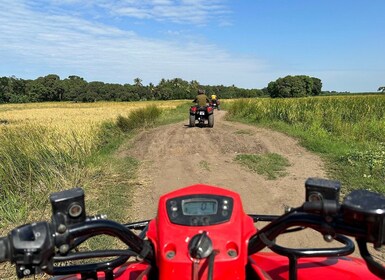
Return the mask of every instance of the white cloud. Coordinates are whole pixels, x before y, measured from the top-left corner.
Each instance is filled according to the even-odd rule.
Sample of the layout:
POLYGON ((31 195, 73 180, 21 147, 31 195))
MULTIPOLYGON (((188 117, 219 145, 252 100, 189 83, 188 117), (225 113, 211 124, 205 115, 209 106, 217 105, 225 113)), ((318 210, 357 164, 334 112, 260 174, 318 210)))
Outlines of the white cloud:
MULTIPOLYGON (((85 19, 56 12, 54 14, 43 11, 33 10, 20 2, 15 1, 10 4, 0 1, 0 54, 2 62, 0 69, 0 76, 7 76, 14 75, 21 78, 35 78, 40 75, 55 73, 64 78, 70 75, 79 75, 89 81, 96 80, 107 82, 131 83, 134 77, 141 77, 145 83, 151 82, 156 83, 162 78, 173 78, 178 77, 188 80, 194 79, 206 84, 235 84, 241 86, 250 87, 257 86, 249 83, 261 69, 261 63, 252 57, 234 57, 224 50, 214 45, 183 42, 173 42, 162 40, 143 38, 133 32, 122 30, 116 27, 105 24, 91 22, 85 19), (16 68, 22 65, 22 70, 16 68), (30 75, 25 77, 19 75, 30 75)), ((150 2, 160 4, 167 5, 169 1, 158 1, 150 2)))
POLYGON ((90 7, 102 9, 104 13, 107 13, 115 16, 124 17, 128 17, 140 19, 150 19, 158 21, 167 21, 175 23, 183 23, 199 25, 203 25, 211 23, 221 24, 223 22, 230 22, 225 18, 230 12, 226 5, 222 4, 223 0, 137 0, 132 0, 116 1, 107 0, 91 1, 66 0, 52 2, 57 6, 61 6, 71 4, 76 4, 77 8, 86 7, 89 13, 90 7))

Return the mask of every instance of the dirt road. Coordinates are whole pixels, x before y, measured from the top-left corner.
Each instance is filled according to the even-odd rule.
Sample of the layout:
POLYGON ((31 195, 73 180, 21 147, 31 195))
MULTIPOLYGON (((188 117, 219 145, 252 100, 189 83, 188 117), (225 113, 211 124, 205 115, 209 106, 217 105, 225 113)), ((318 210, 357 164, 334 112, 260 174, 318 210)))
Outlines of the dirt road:
MULTIPOLYGON (((121 151, 120 155, 127 155, 135 157, 142 162, 139 177, 141 185, 135 192, 134 199, 133 212, 136 220, 155 218, 158 198, 163 194, 182 187, 198 183, 205 183, 237 191, 241 196, 246 213, 273 214, 282 214, 284 210, 284 205, 299 206, 304 201, 304 182, 309 177, 326 177, 320 158, 299 146, 297 141, 281 133, 242 124, 230 122, 224 120, 225 111, 215 111, 215 124, 213 128, 188 127, 187 116, 184 122, 161 127, 143 132, 135 138, 129 150, 121 151), (287 170, 288 175, 276 180, 268 180, 264 177, 245 169, 234 161, 235 156, 240 153, 261 154, 259 153, 274 152, 288 159, 291 165, 287 170)), ((320 235, 310 231, 293 234, 278 239, 279 243, 299 247, 308 244, 312 246, 325 243, 320 235)))

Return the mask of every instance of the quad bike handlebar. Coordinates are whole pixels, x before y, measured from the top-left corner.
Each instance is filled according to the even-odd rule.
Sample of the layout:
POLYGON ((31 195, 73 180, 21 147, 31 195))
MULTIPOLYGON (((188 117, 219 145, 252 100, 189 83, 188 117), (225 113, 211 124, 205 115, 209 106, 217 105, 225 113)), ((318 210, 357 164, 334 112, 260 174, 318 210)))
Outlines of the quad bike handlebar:
MULTIPOLYGON (((83 275, 95 274, 99 271, 104 271, 107 280, 113 278, 112 270, 116 267, 122 265, 131 257, 136 257, 140 261, 144 261, 156 267, 156 251, 151 241, 144 238, 150 221, 144 221, 128 224, 122 224, 99 217, 89 217, 85 215, 84 194, 80 188, 50 195, 53 212, 51 222, 41 222, 28 224, 15 228, 6 236, 0 238, 0 262, 10 262, 16 264, 16 273, 19 278, 43 272, 53 275, 65 275, 79 273, 83 275), (120 250, 101 250, 85 252, 76 252, 72 250, 89 238, 98 235, 108 235, 120 239, 128 248, 120 250), (103 262, 65 266, 55 266, 54 263, 93 258, 109 258, 103 262), (142 230, 138 236, 132 230, 142 230)), ((252 235, 248 243, 247 254, 252 255, 267 247, 276 253, 288 257, 290 262, 290 279, 296 279, 296 260, 303 257, 315 257, 344 256, 350 254, 354 251, 354 244, 346 235, 356 238, 360 252, 368 267, 371 272, 381 278, 385 278, 385 268, 374 260, 367 249, 367 243, 373 243, 375 248, 381 247, 385 242, 385 196, 364 190, 354 191, 345 198, 342 204, 338 201, 338 190, 334 195, 330 195, 330 188, 321 185, 330 183, 323 181, 315 183, 320 187, 314 189, 314 181, 309 181, 313 188, 307 194, 305 203, 301 206, 290 210, 282 216, 250 215, 254 222, 263 221, 271 222, 252 235), (319 232, 328 240, 335 239, 344 245, 338 248, 318 249, 294 249, 281 247, 274 242, 275 238, 284 233, 302 229, 311 228, 319 232)), ((211 254, 210 259, 214 262, 215 255, 211 254)))

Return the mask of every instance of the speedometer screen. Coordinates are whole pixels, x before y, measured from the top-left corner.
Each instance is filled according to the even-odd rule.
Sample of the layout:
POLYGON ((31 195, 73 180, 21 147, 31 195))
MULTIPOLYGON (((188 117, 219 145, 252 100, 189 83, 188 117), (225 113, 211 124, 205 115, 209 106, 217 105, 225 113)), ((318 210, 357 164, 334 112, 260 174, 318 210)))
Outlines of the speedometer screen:
POLYGON ((182 200, 182 210, 184 215, 192 216, 193 215, 215 215, 217 212, 218 208, 218 204, 217 200, 213 199, 185 199, 187 200, 182 200))

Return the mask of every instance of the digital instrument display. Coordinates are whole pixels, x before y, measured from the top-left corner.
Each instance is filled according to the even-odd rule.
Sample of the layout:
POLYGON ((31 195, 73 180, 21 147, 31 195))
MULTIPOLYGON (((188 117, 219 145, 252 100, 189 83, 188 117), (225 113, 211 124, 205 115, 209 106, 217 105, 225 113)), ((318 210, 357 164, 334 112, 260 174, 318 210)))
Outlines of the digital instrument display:
POLYGON ((233 198, 229 196, 225 196, 209 194, 193 194, 170 198, 166 201, 167 213, 170 220, 174 224, 190 226, 206 226, 224 223, 230 220, 233 209, 233 198))
POLYGON ((217 214, 218 208, 218 204, 217 200, 211 199, 185 199, 187 200, 182 200, 182 209, 183 215, 190 216, 213 215, 217 214))

